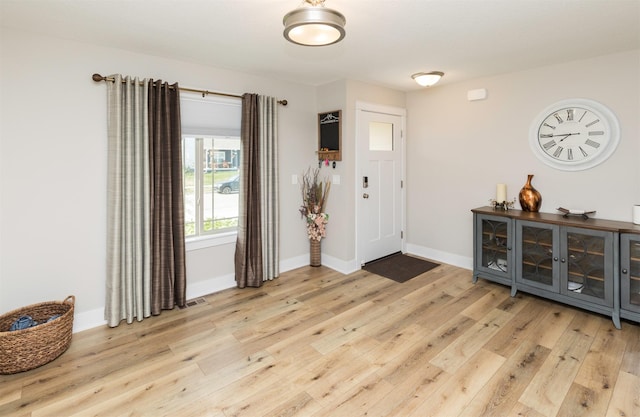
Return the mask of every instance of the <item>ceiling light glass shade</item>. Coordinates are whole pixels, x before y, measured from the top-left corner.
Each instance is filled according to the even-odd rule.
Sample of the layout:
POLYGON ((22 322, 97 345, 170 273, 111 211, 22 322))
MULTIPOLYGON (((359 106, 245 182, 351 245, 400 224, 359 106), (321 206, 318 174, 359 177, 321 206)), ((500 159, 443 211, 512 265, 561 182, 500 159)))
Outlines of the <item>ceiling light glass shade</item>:
POLYGON ((418 84, 422 86, 427 87, 431 86, 437 83, 444 74, 443 72, 435 71, 426 73, 423 72, 414 74, 411 76, 418 84))
POLYGON ((283 35, 289 41, 300 45, 309 46, 323 46, 337 43, 345 37, 344 25, 346 24, 346 19, 342 14, 334 10, 319 6, 313 6, 309 7, 301 7, 290 12, 284 16, 283 21, 285 27, 283 35))

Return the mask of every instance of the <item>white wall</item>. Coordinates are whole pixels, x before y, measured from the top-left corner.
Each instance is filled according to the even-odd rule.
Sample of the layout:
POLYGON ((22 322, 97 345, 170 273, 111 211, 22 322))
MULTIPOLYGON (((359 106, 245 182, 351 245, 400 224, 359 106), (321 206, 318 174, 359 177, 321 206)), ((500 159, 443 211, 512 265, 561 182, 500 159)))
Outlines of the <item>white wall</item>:
POLYGON ((541 192, 543 200, 541 211, 555 213, 557 207, 597 210, 595 217, 631 222, 632 204, 640 204, 640 50, 602 57, 448 85, 439 86, 407 94, 408 126, 407 162, 408 180, 408 249, 413 252, 447 260, 451 263, 471 267, 472 247, 472 208, 487 205, 490 198, 495 198, 496 183, 507 183, 508 199, 517 197, 529 174, 534 174, 533 186, 541 192), (621 128, 621 141, 615 153, 601 165, 585 171, 573 172, 560 171, 547 166, 535 157, 529 147, 528 133, 531 122, 545 107, 559 100, 576 97, 588 98, 606 104, 618 117, 621 128), (467 90, 487 88, 489 97, 483 101, 467 102, 467 90))
MULTIPOLYGON (((52 39, 3 28, 1 35, 0 78, 0 170, 1 209, 0 213, 0 313, 38 302, 63 299, 70 294, 76 295, 76 330, 94 325, 96 320, 102 320, 105 293, 106 191, 106 85, 90 80, 93 73, 109 74, 116 73, 179 82, 181 86, 239 94, 251 92, 288 99, 289 105, 280 109, 281 260, 285 269, 308 264, 308 244, 298 212, 300 197, 298 186, 291 184, 291 175, 300 173, 313 161, 316 148, 316 88, 151 56, 63 40, 52 39)), ((188 296, 201 295, 233 283, 233 243, 216 247, 191 251, 187 253, 188 296)))

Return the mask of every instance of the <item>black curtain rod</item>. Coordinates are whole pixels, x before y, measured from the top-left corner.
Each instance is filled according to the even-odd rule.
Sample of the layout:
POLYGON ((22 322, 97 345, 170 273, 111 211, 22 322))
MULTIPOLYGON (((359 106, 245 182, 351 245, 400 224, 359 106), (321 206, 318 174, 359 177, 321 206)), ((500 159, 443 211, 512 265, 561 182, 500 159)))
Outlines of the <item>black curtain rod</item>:
MULTIPOLYGON (((217 92, 210 91, 206 90, 195 89, 180 87, 178 88, 182 91, 194 92, 201 93, 204 98, 207 95, 214 95, 228 97, 238 98, 242 98, 242 96, 233 94, 217 92)), ((92 79, 96 82, 107 81, 115 82, 115 79, 111 77, 104 77, 101 75, 96 73, 92 75, 92 79)), ((278 103, 284 106, 286 106, 288 103, 286 99, 278 100, 278 103)))

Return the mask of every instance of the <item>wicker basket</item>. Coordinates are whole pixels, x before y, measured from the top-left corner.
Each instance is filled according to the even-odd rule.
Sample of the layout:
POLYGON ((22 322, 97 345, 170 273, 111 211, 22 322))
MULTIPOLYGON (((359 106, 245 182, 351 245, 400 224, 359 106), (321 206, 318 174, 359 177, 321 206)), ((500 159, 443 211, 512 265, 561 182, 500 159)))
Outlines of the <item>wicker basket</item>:
POLYGON ((31 305, 17 309, 0 316, 0 374, 11 374, 26 371, 43 365, 55 359, 67 350, 71 341, 74 313, 75 296, 71 295, 61 302, 48 302, 31 305), (36 322, 44 322, 39 325, 21 330, 9 331, 12 324, 20 317, 29 314, 36 322), (52 321, 46 322, 53 315, 61 315, 52 321))

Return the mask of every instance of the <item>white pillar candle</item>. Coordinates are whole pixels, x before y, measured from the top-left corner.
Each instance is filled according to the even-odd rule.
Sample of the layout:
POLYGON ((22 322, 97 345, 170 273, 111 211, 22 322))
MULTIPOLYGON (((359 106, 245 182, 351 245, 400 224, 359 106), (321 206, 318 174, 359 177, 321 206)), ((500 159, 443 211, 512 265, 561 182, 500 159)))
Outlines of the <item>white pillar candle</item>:
POLYGON ((640 205, 634 205, 633 208, 633 223, 636 224, 640 225, 640 205))
POLYGON ((507 184, 497 184, 496 189, 496 202, 501 203, 505 202, 507 200, 506 185, 507 184))

